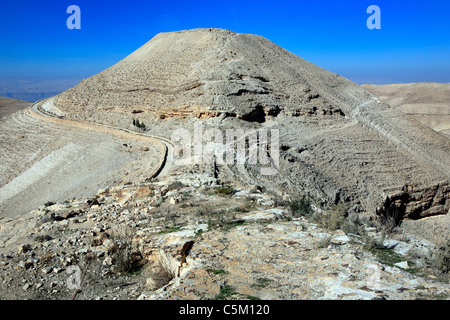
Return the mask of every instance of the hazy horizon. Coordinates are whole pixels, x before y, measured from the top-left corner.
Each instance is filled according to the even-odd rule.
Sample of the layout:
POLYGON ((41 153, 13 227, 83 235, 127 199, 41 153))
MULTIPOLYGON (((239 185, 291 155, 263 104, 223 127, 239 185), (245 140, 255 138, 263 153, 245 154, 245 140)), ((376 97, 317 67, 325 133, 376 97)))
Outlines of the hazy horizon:
POLYGON ((337 1, 232 1, 225 3, 206 1, 189 2, 183 1, 162 2, 150 1, 96 1, 78 0, 72 3, 66 2, 20 0, 16 1, 3 1, 0 5, 0 70, 0 81, 4 83, 9 79, 10 84, 0 86, 0 94, 31 92, 34 85, 37 92, 60 92, 88 77, 98 73, 118 62, 146 43, 158 33, 198 28, 222 28, 241 33, 248 33, 260 35, 304 59, 327 70, 334 72, 359 84, 379 84, 425 82, 450 83, 450 22, 446 13, 450 11, 450 2, 441 0, 420 1, 416 0, 378 1, 357 0, 337 1), (367 22, 371 14, 366 11, 371 4, 380 7, 380 29, 368 29, 367 22), (71 4, 80 7, 80 29, 69 29, 67 24, 71 14, 66 11, 71 4), (40 90, 43 82, 46 89, 40 90))
MULTIPOLYGON (((32 102, 33 102, 56 95, 78 84, 78 83, 86 78, 78 77, 67 77, 45 78, 32 77, 28 78, 14 78, 11 77, 7 78, 0 78, 0 97, 5 97, 32 102)), ((421 81, 411 82, 401 81, 397 82, 393 81, 383 81, 383 80, 372 82, 356 81, 350 79, 359 85, 368 84, 383 85, 392 84, 415 83, 448 83, 450 82, 428 81, 421 81)))

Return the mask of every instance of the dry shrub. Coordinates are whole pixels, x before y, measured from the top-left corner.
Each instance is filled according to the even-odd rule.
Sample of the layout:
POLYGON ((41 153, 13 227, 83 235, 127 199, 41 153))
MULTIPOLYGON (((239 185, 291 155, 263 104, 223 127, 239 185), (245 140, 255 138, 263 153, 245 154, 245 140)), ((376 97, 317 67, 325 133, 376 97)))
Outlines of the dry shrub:
POLYGON ((347 212, 350 206, 350 203, 340 203, 333 206, 323 214, 317 215, 313 217, 316 223, 325 228, 332 231, 336 230, 341 228, 346 220, 347 216, 347 212))
POLYGON ((116 271, 122 274, 136 273, 141 270, 145 263, 142 252, 140 250, 133 242, 133 233, 129 230, 125 230, 121 233, 113 236, 114 241, 116 245, 112 253, 113 262, 116 267, 116 271))
POLYGON ((148 289, 152 290, 156 290, 166 285, 173 279, 177 276, 173 266, 165 254, 160 253, 159 259, 155 262, 153 264, 150 269, 146 285, 147 285, 148 289))
POLYGON ((438 248, 434 254, 433 264, 435 268, 444 273, 448 273, 450 270, 450 239, 445 242, 441 243, 438 247, 438 248))

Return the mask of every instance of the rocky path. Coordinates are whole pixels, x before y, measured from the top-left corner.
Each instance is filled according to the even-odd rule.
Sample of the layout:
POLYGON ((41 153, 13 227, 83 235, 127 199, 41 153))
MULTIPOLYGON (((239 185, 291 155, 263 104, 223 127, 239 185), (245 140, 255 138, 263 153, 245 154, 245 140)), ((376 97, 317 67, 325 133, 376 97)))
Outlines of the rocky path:
POLYGON ((167 173, 171 166, 173 160, 172 156, 174 144, 171 141, 162 137, 140 133, 125 129, 107 125, 92 122, 84 120, 85 121, 80 121, 63 119, 65 114, 55 107, 53 103, 53 97, 34 104, 31 107, 31 114, 38 117, 47 119, 47 120, 59 123, 63 123, 71 126, 78 127, 88 128, 91 130, 106 132, 116 135, 124 136, 138 140, 152 143, 157 145, 160 150, 162 155, 158 165, 151 177, 157 177, 167 173))

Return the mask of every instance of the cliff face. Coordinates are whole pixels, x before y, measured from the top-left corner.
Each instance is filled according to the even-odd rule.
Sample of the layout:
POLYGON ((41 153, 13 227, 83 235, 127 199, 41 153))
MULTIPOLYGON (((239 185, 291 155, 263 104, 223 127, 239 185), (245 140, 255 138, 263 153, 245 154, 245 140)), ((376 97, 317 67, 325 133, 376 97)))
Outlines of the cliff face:
POLYGON ((396 219, 400 220, 403 218, 407 218, 415 220, 422 218, 438 215, 443 215, 447 214, 450 208, 450 189, 447 182, 424 188, 417 188, 405 186, 401 192, 387 197, 383 207, 379 208, 378 212, 383 215, 394 215, 396 219))

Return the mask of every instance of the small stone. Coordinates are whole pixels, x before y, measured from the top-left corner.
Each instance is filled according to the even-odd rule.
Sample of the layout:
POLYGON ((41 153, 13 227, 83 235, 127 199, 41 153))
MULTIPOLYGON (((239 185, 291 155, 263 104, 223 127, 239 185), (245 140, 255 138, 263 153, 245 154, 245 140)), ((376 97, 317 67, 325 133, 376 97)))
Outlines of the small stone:
POLYGON ((114 241, 110 239, 106 239, 103 243, 103 245, 107 251, 113 251, 116 247, 116 245, 114 241))
POLYGON ((69 221, 67 220, 61 220, 63 221, 59 221, 59 225, 63 227, 68 227, 69 223, 69 221))
POLYGON ((371 299, 372 300, 387 300, 385 296, 383 295, 377 295, 377 296, 371 299))
POLYGON ((19 245, 18 248, 19 253, 24 253, 30 251, 32 248, 33 247, 29 244, 21 244, 23 245, 19 245))
POLYGON ((404 261, 396 263, 394 265, 402 269, 408 269, 409 267, 408 263, 407 261, 404 261))
POLYGON ((395 240, 391 239, 388 239, 383 242, 383 246, 387 249, 393 249, 397 246, 399 242, 395 240))
POLYGON ((331 243, 337 245, 342 245, 348 243, 351 239, 346 235, 341 235, 336 237, 335 237, 330 240, 331 243))
POLYGON ((53 271, 55 273, 59 273, 63 271, 65 269, 63 268, 54 268, 53 271))
POLYGON ((19 265, 20 268, 23 269, 27 270, 33 267, 34 264, 32 260, 30 259, 29 259, 25 261, 19 261, 18 265, 19 265))
POLYGON ((104 259, 102 264, 105 266, 110 266, 114 263, 113 262, 111 257, 107 257, 104 259))
POLYGON ((99 233, 104 232, 104 231, 103 227, 97 225, 97 227, 96 225, 93 229, 93 233, 94 231, 97 235, 99 233))
POLYGON ((41 271, 43 274, 50 274, 53 270, 53 268, 51 267, 44 267, 46 268, 42 268, 41 271))
POLYGON ((155 290, 153 289, 157 288, 157 284, 153 278, 147 278, 146 281, 146 288, 149 290, 155 290))

